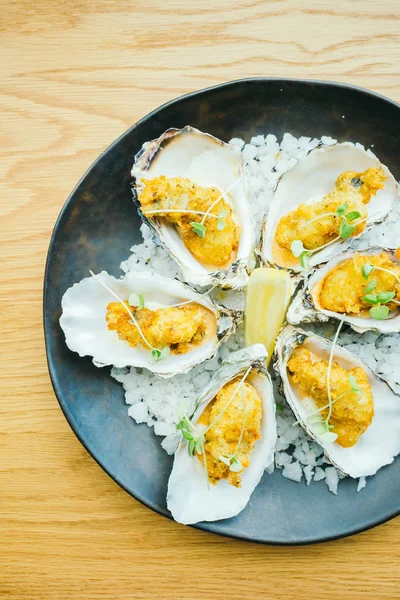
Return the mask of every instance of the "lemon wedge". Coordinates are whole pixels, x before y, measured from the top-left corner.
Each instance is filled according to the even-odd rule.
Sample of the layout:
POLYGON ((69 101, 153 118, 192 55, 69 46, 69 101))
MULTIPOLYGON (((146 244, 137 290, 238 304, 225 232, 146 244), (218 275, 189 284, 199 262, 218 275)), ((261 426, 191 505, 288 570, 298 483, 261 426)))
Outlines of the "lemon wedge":
POLYGON ((288 272, 271 268, 258 268, 252 272, 247 286, 245 306, 245 342, 247 346, 257 343, 263 344, 268 352, 267 365, 271 359, 277 335, 284 321, 286 313, 292 292, 292 283, 288 272))

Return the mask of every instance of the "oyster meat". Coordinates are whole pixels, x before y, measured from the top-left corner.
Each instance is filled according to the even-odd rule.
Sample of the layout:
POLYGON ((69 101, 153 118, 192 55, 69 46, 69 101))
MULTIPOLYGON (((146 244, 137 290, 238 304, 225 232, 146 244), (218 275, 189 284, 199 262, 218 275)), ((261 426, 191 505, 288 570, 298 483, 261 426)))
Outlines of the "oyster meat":
POLYGON ((260 255, 263 262, 297 272, 325 261, 336 254, 340 248, 345 249, 353 238, 358 236, 373 225, 383 221, 390 212, 398 197, 398 186, 392 174, 370 151, 366 151, 361 147, 347 142, 330 146, 323 146, 311 151, 306 158, 293 168, 282 175, 279 181, 268 213, 263 223, 260 255))
POLYGON ((355 478, 372 475, 385 465, 390 464, 400 451, 400 397, 361 360, 339 345, 335 345, 331 361, 332 341, 291 326, 285 326, 277 339, 275 368, 281 377, 283 392, 298 421, 305 431, 323 447, 328 460, 343 473, 355 478), (328 392, 328 376, 330 383, 328 392))
POLYGON ((265 367, 266 351, 263 345, 257 344, 231 354, 216 373, 199 399, 192 419, 183 418, 177 426, 183 433, 182 440, 175 454, 173 467, 168 484, 167 505, 175 520, 185 524, 229 518, 239 513, 247 504, 264 471, 273 462, 276 439, 275 406, 271 381, 265 367))
POLYGON ((384 248, 371 248, 364 251, 349 250, 336 256, 309 273, 289 308, 287 315, 288 323, 297 324, 304 322, 323 322, 333 319, 341 319, 359 333, 370 330, 386 333, 400 332, 400 260, 395 250, 384 248))
POLYGON ((118 280, 104 272, 84 279, 67 290, 62 298, 62 314, 60 321, 69 348, 83 356, 92 356, 95 366, 114 365, 118 367, 131 366, 146 368, 162 377, 170 377, 176 374, 188 372, 192 367, 214 356, 220 344, 224 342, 235 329, 241 317, 240 313, 216 305, 205 295, 201 295, 185 284, 150 272, 132 272, 118 280))
POLYGON ((169 129, 157 139, 146 143, 135 158, 132 174, 135 178, 135 198, 142 217, 179 266, 186 280, 196 285, 218 285, 225 288, 242 287, 246 284, 253 259, 255 240, 253 223, 247 193, 242 154, 238 149, 187 125, 183 130, 169 129))

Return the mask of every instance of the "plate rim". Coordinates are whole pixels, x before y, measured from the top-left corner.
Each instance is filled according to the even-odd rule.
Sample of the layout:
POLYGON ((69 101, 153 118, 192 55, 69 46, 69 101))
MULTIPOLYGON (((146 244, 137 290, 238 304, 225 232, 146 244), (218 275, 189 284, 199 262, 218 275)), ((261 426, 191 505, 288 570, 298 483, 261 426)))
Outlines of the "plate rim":
MULTIPOLYGON (((325 80, 302 78, 260 77, 238 78, 200 89, 174 98, 157 107, 133 124, 104 149, 88 167, 68 195, 59 213, 52 230, 47 250, 43 281, 42 323, 43 327, 47 365, 54 394, 68 424, 76 437, 91 457, 112 480, 130 496, 147 508, 183 527, 173 519, 171 515, 149 500, 130 490, 95 456, 86 444, 67 407, 61 399, 62 393, 57 381, 57 375, 51 360, 50 341, 52 337, 50 324, 46 312, 49 283, 50 265, 53 252, 53 246, 59 229, 66 214, 67 209, 75 194, 88 175, 101 159, 106 154, 123 139, 164 109, 180 102, 220 88, 255 82, 303 83, 307 85, 316 85, 320 87, 331 87, 350 90, 381 100, 400 110, 400 104, 384 95, 366 88, 348 83, 325 80)), ((303 546, 328 542, 352 536, 374 528, 391 520, 400 515, 400 504, 399 508, 388 515, 370 522, 364 526, 351 528, 341 534, 326 536, 318 536, 311 539, 299 540, 272 540, 256 539, 237 533, 222 532, 215 528, 219 521, 205 522, 189 525, 193 528, 224 537, 252 543, 274 546, 303 546)))

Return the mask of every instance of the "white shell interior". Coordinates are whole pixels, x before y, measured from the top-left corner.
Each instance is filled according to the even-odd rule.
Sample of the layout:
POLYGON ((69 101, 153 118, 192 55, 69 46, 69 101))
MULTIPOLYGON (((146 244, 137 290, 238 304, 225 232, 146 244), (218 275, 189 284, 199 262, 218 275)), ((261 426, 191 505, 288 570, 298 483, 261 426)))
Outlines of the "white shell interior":
MULTIPOLYGON (((264 262, 281 266, 274 261, 272 247, 276 229, 282 217, 295 209, 301 203, 320 200, 333 189, 337 178, 340 174, 347 170, 364 171, 371 167, 382 167, 388 178, 385 182, 385 187, 377 192, 376 196, 372 196, 368 205, 368 219, 366 223, 367 228, 373 224, 382 221, 389 213, 396 200, 398 193, 397 182, 386 166, 382 164, 372 152, 348 142, 331 146, 324 146, 311 151, 308 156, 297 165, 282 176, 277 186, 270 208, 263 225, 261 255, 264 262)), ((338 252, 338 246, 347 247, 353 238, 349 240, 341 240, 312 255, 310 259, 310 267, 328 259, 338 252)), ((295 271, 300 271, 302 267, 298 266, 291 267, 295 271)))
MULTIPOLYGON (((188 126, 168 137, 157 153, 157 150, 147 163, 142 155, 132 169, 139 191, 141 179, 153 179, 163 175, 169 178, 178 177, 185 177, 204 187, 217 187, 222 193, 237 182, 235 186, 225 195, 225 200, 230 203, 240 225, 240 239, 236 262, 241 261, 246 267, 255 245, 254 227, 247 197, 247 186, 244 178, 238 181, 244 174, 243 159, 240 150, 221 141, 210 135, 188 126)), ((160 238, 182 270, 186 280, 197 285, 207 285, 213 282, 210 273, 219 269, 208 269, 199 263, 186 247, 174 225, 161 220, 158 227, 160 238)), ((226 275, 226 283, 237 286, 243 286, 248 280, 244 268, 243 271, 226 275)), ((148 147, 153 152, 155 146, 158 147, 163 136, 158 140, 148 143, 148 147)), ((144 149, 146 153, 146 143, 144 149)))
POLYGON ((262 438, 256 442, 249 465, 245 470, 242 476, 242 483, 240 488, 232 487, 226 480, 222 480, 216 485, 207 484, 205 469, 197 458, 189 455, 188 448, 186 443, 181 444, 175 454, 174 463, 168 485, 167 505, 174 519, 182 524, 191 524, 203 521, 214 521, 232 517, 242 511, 249 501, 252 493, 262 477, 264 470, 273 462, 276 436, 275 406, 271 381, 268 376, 251 371, 246 380, 256 388, 263 401, 263 415, 261 423, 261 432, 262 438))
MULTIPOLYGON (((307 418, 310 413, 304 404, 304 400, 290 384, 287 372, 287 361, 289 356, 285 359, 280 370, 286 397, 293 411, 305 430, 323 447, 329 460, 343 472, 354 478, 373 475, 382 467, 393 462, 394 457, 400 452, 400 399, 388 385, 377 377, 361 360, 340 346, 335 346, 334 360, 348 370, 357 366, 361 367, 367 374, 374 398, 374 417, 370 426, 353 447, 345 448, 336 443, 326 443, 321 440, 318 435, 312 432, 307 422, 307 418)), ((309 336, 303 345, 323 359, 328 360, 331 348, 330 342, 312 334, 307 334, 309 336)), ((288 327, 288 336, 293 331, 302 331, 288 327)), ((284 330, 283 337, 287 336, 284 330)))
MULTIPOLYGON (((290 324, 298 324, 303 321, 309 322, 321 320, 326 320, 329 318, 340 319, 347 323, 355 330, 361 333, 365 331, 372 330, 378 331, 384 333, 400 332, 400 310, 392 311, 391 315, 385 320, 379 320, 338 313, 322 308, 317 299, 312 293, 313 288, 332 270, 338 265, 354 256, 356 251, 349 251, 338 255, 312 273, 305 285, 296 295, 288 310, 287 317, 290 324), (306 290, 311 294, 314 307, 309 306, 304 302, 306 290)), ((395 252, 384 248, 372 248, 365 251, 357 251, 359 255, 376 255, 383 251, 387 252, 393 260, 400 264, 400 260, 396 257, 395 252)))
MULTIPOLYGON (((118 301, 99 282, 95 277, 87 277, 67 290, 62 299, 62 313, 60 324, 65 334, 67 346, 81 356, 92 356, 94 364, 98 366, 114 365, 118 367, 131 366, 146 368, 161 376, 168 377, 174 374, 187 372, 191 367, 213 356, 219 344, 217 337, 213 338, 185 354, 170 355, 165 359, 155 363, 150 362, 150 352, 140 345, 133 347, 118 338, 117 332, 108 329, 106 319, 106 307, 111 302, 118 301)), ((103 272, 97 276, 124 301, 133 292, 143 294, 148 307, 155 309, 163 306, 191 300, 206 307, 213 312, 218 320, 222 314, 208 298, 197 293, 187 286, 176 280, 168 279, 151 272, 130 272, 124 279, 117 279, 103 272)))

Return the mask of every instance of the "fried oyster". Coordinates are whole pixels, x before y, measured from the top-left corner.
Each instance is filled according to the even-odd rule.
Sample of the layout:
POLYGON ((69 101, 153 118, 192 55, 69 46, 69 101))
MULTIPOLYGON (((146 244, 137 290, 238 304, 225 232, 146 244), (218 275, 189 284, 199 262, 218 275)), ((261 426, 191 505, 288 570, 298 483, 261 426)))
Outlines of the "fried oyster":
POLYGON ((220 190, 215 187, 203 187, 194 183, 190 179, 181 177, 169 178, 162 176, 150 180, 142 179, 144 187, 138 198, 144 215, 148 218, 163 218, 177 227, 179 233, 186 247, 201 264, 217 267, 225 267, 231 264, 236 258, 239 241, 239 228, 230 204, 223 198, 220 190), (203 223, 203 216, 206 229, 204 237, 198 235, 193 223, 203 223))
POLYGON ((307 250, 314 250, 321 247, 337 238, 342 217, 336 214, 337 209, 346 203, 346 212, 357 212, 361 215, 354 221, 355 229, 351 236, 357 236, 365 229, 368 213, 367 206, 372 196, 384 187, 384 183, 387 178, 382 168, 370 168, 363 172, 349 171, 344 172, 337 178, 334 189, 321 200, 317 202, 301 203, 297 208, 281 218, 276 231, 276 240, 279 246, 290 250, 293 241, 300 240, 307 250))
MULTIPOLYGON (((228 483, 236 487, 240 487, 242 473, 250 464, 251 455, 256 441, 261 438, 262 400, 254 386, 246 382, 239 389, 240 379, 234 379, 222 387, 216 395, 214 400, 210 402, 197 422, 208 427, 215 421, 217 422, 206 432, 204 447, 207 464, 207 471, 209 480, 214 486, 222 479, 227 479, 228 483), (239 472, 230 471, 230 466, 220 458, 232 456, 236 457, 242 468, 239 472)), ((198 454, 198 459, 204 464, 204 458, 202 454, 198 454)))
MULTIPOLYGON (((386 252, 374 255, 363 255, 356 252, 353 257, 342 262, 329 272, 318 286, 318 298, 320 306, 324 309, 339 313, 354 314, 359 314, 366 309, 370 308, 371 304, 364 299, 366 295, 365 289, 367 282, 362 274, 362 267, 368 264, 376 268, 371 274, 368 281, 377 282, 372 291, 376 294, 383 292, 391 292, 395 293, 393 300, 400 301, 400 284, 397 278, 400 278, 400 266, 391 260, 386 252)), ((394 302, 388 302, 387 305, 390 311, 395 309, 399 306, 394 302)))
MULTIPOLYGON (((183 354, 202 342, 206 333, 207 326, 206 321, 210 312, 204 307, 194 303, 179 307, 168 307, 155 310, 133 307, 132 313, 145 339, 155 348, 169 347, 172 354, 183 354)), ((132 322, 131 318, 122 304, 118 302, 112 302, 108 304, 106 318, 109 329, 117 332, 120 339, 126 341, 129 345, 134 346, 141 344, 146 348, 143 338, 138 329, 132 322)))
MULTIPOLYGON (((354 446, 371 424, 374 413, 374 404, 372 392, 366 373, 361 367, 356 367, 348 371, 337 363, 333 361, 330 376, 330 384, 332 404, 332 413, 329 423, 332 427, 332 432, 337 434, 337 443, 343 447, 348 448, 354 446), (352 392, 352 386, 349 380, 349 375, 354 377, 360 392, 352 392)), ((291 383, 298 386, 302 394, 311 398, 320 409, 329 405, 327 385, 328 361, 320 358, 308 349, 300 346, 295 348, 287 364, 289 376, 291 383)), ((328 417, 328 407, 320 411, 322 418, 328 417)))

